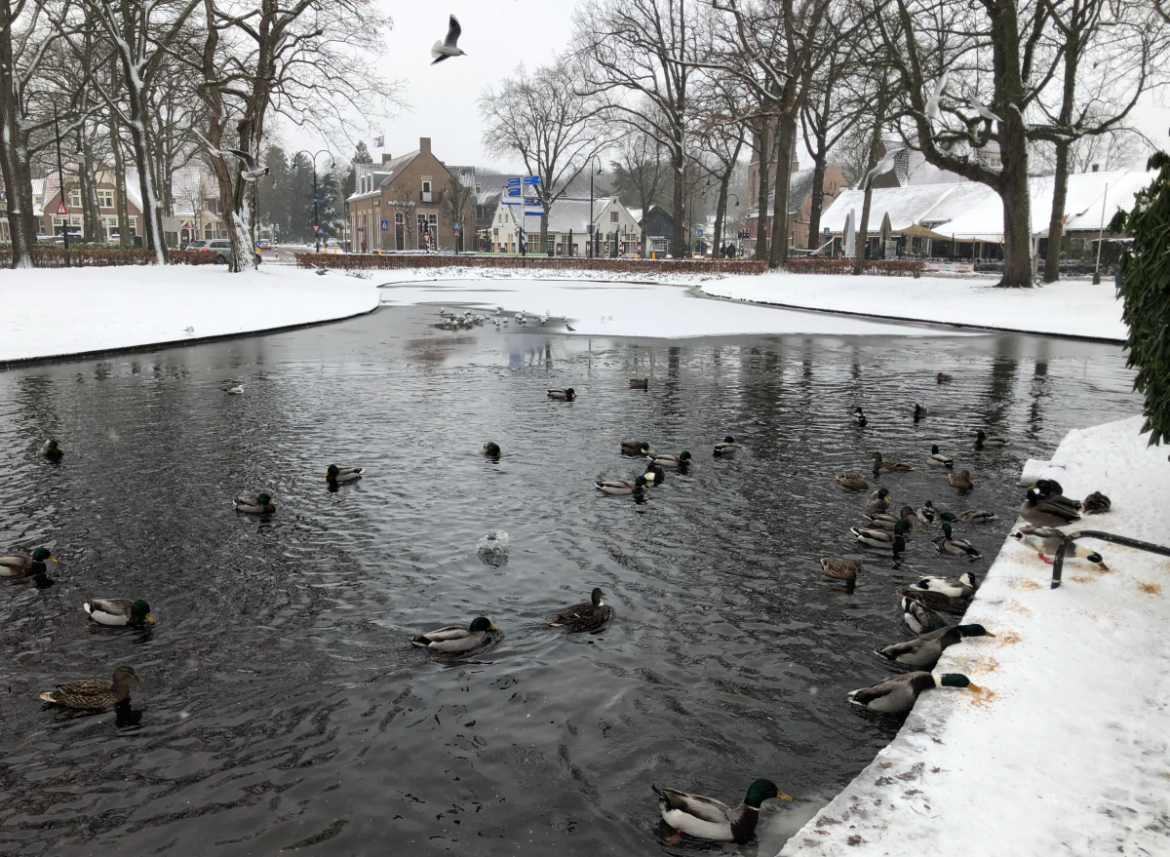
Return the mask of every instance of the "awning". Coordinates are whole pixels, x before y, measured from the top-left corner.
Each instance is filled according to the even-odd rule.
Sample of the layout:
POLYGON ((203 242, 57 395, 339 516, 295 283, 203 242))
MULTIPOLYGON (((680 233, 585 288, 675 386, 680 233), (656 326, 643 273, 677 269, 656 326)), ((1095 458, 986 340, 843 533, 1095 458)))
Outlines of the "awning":
POLYGON ((908 227, 900 230, 900 234, 907 236, 915 237, 928 238, 934 240, 947 241, 951 241, 951 236, 938 233, 919 224, 913 224, 908 227))

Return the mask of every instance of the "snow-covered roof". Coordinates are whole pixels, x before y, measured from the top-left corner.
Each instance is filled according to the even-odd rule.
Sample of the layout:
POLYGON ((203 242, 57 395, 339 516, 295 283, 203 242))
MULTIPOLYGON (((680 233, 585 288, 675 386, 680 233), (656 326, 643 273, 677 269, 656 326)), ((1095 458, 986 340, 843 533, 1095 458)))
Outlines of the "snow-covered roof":
POLYGON ((363 193, 356 192, 349 197, 347 201, 355 201, 379 196, 381 187, 391 181, 419 155, 419 149, 381 164, 352 164, 355 171, 356 187, 361 187, 361 177, 373 175, 373 190, 363 193))
MULTIPOLYGON (((549 211, 548 232, 553 233, 566 234, 571 231, 578 234, 587 232, 590 221, 590 202, 588 198, 582 199, 563 198, 553 203, 549 211)), ((627 226, 638 224, 616 197, 595 197, 593 203, 593 219, 599 231, 612 231, 612 226, 607 218, 602 222, 603 215, 613 207, 625 214, 625 219, 618 221, 627 226)), ((521 206, 515 206, 513 215, 519 222, 521 206)), ((534 218, 529 218, 530 225, 536 222, 534 218)))

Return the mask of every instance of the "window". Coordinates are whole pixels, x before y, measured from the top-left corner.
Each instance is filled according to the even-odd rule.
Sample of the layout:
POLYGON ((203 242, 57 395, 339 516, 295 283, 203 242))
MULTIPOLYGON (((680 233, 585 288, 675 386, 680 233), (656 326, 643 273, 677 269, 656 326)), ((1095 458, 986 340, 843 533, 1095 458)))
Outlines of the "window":
POLYGON ((81 203, 80 190, 71 190, 68 195, 69 197, 69 205, 72 207, 80 207, 81 203))
POLYGON ((432 184, 430 180, 422 180, 422 186, 420 200, 422 202, 428 203, 432 201, 432 184))
POLYGON ((615 211, 610 211, 610 223, 619 223, 619 212, 615 211))
POLYGON ((437 214, 429 214, 429 222, 433 229, 437 224, 437 214))
POLYGON ((112 189, 99 189, 97 192, 98 203, 100 208, 114 208, 114 198, 112 189))
POLYGON ((71 225, 79 227, 82 226, 82 217, 79 215, 73 215, 70 219, 71 225))

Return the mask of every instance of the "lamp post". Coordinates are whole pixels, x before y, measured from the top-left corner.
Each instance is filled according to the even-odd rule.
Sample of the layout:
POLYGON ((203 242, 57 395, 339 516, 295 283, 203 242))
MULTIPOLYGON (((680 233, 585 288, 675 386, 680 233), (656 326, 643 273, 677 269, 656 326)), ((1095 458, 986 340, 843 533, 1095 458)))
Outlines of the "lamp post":
POLYGON ((590 160, 590 208, 589 213, 590 217, 589 226, 589 257, 593 258, 597 256, 596 249, 597 244, 593 210, 594 206, 594 175, 602 173, 599 156, 594 155, 590 160), (592 169, 596 161, 597 167, 596 172, 592 169))
MULTIPOLYGON (((60 144, 61 140, 56 106, 54 104, 54 124, 56 149, 59 183, 59 203, 63 207, 65 196, 65 186, 63 176, 63 168, 60 144)), ((69 223, 69 215, 64 215, 65 219, 63 235, 63 246, 66 251, 69 247, 68 239, 69 223)))
POLYGON ((319 201, 317 185, 316 158, 323 152, 329 155, 331 159, 331 169, 335 166, 336 162, 334 156, 326 149, 322 149, 312 154, 307 150, 300 150, 294 154, 294 160, 297 155, 302 154, 311 154, 313 168, 313 185, 314 227, 316 247, 316 253, 320 254, 320 236, 319 201))
MULTIPOLYGON (((726 231, 727 209, 725 204, 723 223, 721 233, 721 241, 726 241, 727 239, 726 231)), ((739 201, 738 196, 734 193, 728 193, 727 197, 735 197, 735 206, 739 207, 739 201)))

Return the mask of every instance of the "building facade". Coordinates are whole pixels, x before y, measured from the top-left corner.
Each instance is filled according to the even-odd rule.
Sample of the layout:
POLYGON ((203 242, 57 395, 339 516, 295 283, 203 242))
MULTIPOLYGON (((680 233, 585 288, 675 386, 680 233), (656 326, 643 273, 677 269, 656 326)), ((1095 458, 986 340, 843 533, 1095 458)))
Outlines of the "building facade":
POLYGON ((556 256, 578 256, 631 257, 637 255, 641 231, 637 221, 616 197, 581 198, 567 197, 554 202, 549 211, 546 247, 538 248, 542 220, 536 216, 523 217, 525 206, 509 205, 515 199, 504 196, 498 203, 489 229, 492 252, 517 253, 523 252, 549 254, 556 256), (598 236, 596 254, 590 239, 591 223, 598 236))

